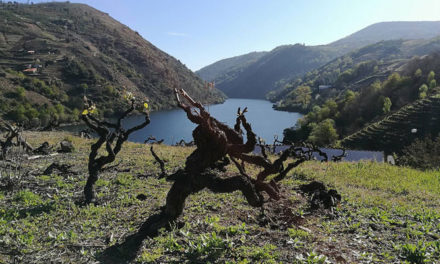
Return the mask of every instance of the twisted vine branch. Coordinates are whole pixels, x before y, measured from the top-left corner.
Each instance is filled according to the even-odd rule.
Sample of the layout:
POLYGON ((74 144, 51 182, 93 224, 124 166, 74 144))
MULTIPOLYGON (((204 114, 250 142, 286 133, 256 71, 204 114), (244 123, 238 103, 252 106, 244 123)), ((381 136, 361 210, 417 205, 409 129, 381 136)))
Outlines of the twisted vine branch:
MULTIPOLYGON (((120 151, 124 142, 128 139, 129 135, 135 131, 142 129, 150 123, 149 115, 147 111, 142 112, 146 119, 142 123, 126 130, 122 125, 122 120, 135 110, 135 100, 132 98, 130 108, 127 110, 113 123, 103 120, 99 120, 91 113, 87 111, 81 116, 82 119, 88 127, 94 131, 98 136, 98 140, 91 146, 91 150, 89 155, 88 168, 89 175, 84 190, 85 202, 88 204, 95 200, 94 184, 98 179, 98 174, 102 171, 104 166, 114 161, 116 156, 120 151), (98 156, 99 151, 104 145, 107 155, 98 156)), ((86 100, 86 108, 91 106, 86 100)))

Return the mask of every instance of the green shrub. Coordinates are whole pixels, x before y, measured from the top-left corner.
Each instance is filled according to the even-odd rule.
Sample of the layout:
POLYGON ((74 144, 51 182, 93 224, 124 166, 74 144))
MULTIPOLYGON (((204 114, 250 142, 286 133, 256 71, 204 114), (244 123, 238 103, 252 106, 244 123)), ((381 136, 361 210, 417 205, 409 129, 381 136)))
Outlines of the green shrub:
POLYGON ((309 141, 319 146, 324 146, 329 145, 335 142, 338 138, 338 134, 335 128, 335 122, 331 119, 327 119, 317 124, 313 124, 312 126, 312 130, 308 139, 308 141, 309 141))
POLYGON ((18 98, 21 100, 23 100, 25 98, 25 94, 26 90, 23 87, 19 86, 16 89, 16 93, 18 98))
POLYGON ((417 139, 411 144, 403 149, 402 154, 398 160, 400 165, 406 165, 417 168, 424 169, 436 169, 440 168, 440 136, 434 139, 429 136, 422 139, 417 139))

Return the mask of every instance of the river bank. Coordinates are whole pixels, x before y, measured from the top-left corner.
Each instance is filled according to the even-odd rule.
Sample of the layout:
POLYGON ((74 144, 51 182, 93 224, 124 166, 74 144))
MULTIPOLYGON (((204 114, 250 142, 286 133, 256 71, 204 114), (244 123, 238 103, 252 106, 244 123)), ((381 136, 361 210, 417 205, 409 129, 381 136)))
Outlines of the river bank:
MULTIPOLYGON (((204 108, 214 117, 220 121, 225 123, 232 127, 235 123, 236 115, 238 107, 244 108, 248 108, 246 115, 248 120, 251 124, 254 132, 260 137, 268 143, 272 143, 276 135, 280 141, 283 137, 283 130, 294 125, 302 115, 298 113, 293 113, 277 111, 272 108, 272 104, 268 101, 262 100, 229 98, 223 104, 208 105, 204 108)), ((172 145, 181 140, 188 141, 192 141, 192 131, 196 126, 188 120, 185 113, 180 109, 167 110, 157 111, 150 113, 151 123, 143 129, 135 132, 129 137, 129 141, 143 143, 148 137, 152 136, 159 140, 164 139, 165 144, 172 145)), ((136 125, 142 122, 143 116, 134 115, 126 118, 123 122, 123 126, 128 128, 136 125)), ((65 126, 64 130, 73 132, 77 132, 87 127, 82 125, 65 126)))

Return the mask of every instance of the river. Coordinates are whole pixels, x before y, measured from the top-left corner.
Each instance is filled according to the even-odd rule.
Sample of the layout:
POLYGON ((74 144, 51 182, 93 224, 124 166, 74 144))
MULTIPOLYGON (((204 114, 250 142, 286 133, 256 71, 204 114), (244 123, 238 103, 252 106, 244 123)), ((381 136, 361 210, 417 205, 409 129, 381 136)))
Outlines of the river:
MULTIPOLYGON (((205 107, 214 118, 231 126, 235 125, 235 120, 238 107, 248 107, 248 113, 246 113, 247 120, 252 126, 254 132, 258 136, 262 138, 268 143, 272 143, 274 139, 274 135, 278 135, 279 139, 282 140, 283 134, 283 130, 288 127, 294 126, 297 121, 301 116, 301 114, 273 110, 271 102, 263 100, 231 98, 226 100, 223 104, 210 105, 205 107)), ((151 122, 148 126, 141 130, 135 132, 130 135, 129 141, 138 142, 142 142, 151 135, 158 139, 164 139, 164 143, 169 144, 173 144, 183 139, 188 142, 192 140, 192 131, 196 126, 188 120, 183 110, 179 109, 158 111, 150 113, 151 122)), ((124 120, 123 127, 130 127, 141 123, 144 118, 143 116, 131 116, 124 120)))

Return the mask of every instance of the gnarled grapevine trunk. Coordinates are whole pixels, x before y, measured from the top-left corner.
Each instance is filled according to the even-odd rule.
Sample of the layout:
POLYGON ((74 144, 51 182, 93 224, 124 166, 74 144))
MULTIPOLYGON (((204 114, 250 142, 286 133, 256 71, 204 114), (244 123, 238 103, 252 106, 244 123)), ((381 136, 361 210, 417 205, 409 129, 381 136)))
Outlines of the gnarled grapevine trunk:
POLYGON ((235 127, 231 128, 211 117, 201 104, 195 101, 183 90, 175 90, 176 99, 180 108, 186 112, 188 119, 197 125, 193 132, 193 136, 196 148, 186 161, 184 169, 178 171, 169 177, 175 180, 167 195, 166 203, 161 213, 152 217, 144 223, 138 234, 141 237, 154 236, 160 228, 167 227, 182 214, 186 198, 190 195, 206 188, 215 193, 229 193, 240 190, 251 206, 258 207, 262 206, 264 202, 264 192, 272 199, 280 199, 279 190, 276 183, 284 178, 290 170, 311 157, 301 148, 294 148, 286 150, 276 161, 271 162, 264 156, 259 156, 251 154, 257 144, 257 138, 250 125, 245 118, 246 108, 242 111, 238 110, 235 127), (263 169, 255 178, 247 175, 243 167, 244 163, 255 164, 263 169), (230 176, 224 174, 225 168, 231 159, 238 168, 241 174, 230 176), (296 160, 284 168, 283 163, 290 157, 296 160), (266 179, 269 175, 278 173, 274 180, 267 183, 266 179), (186 99, 189 105, 182 102, 180 96, 186 99), (246 134, 245 142, 242 133, 242 126, 246 134))
POLYGON ((14 146, 21 146, 26 152, 31 153, 35 150, 34 149, 22 136, 21 131, 22 133, 22 128, 18 127, 19 126, 14 126, 5 121, 1 121, 1 125, 4 130, 6 130, 5 140, 0 140, 1 153, 0 154, 0 159, 6 159, 6 156, 9 150, 14 146), (14 141, 15 138, 15 143, 14 141))
MULTIPOLYGON (((105 121, 101 121, 94 117, 90 111, 86 110, 82 115, 82 119, 90 129, 92 129, 98 135, 98 139, 91 147, 91 151, 89 155, 88 168, 89 175, 84 190, 85 203, 88 204, 95 200, 94 184, 98 179, 99 174, 105 165, 113 162, 120 151, 124 142, 128 139, 129 135, 135 131, 142 129, 150 123, 150 120, 148 112, 144 111, 145 118, 144 122, 127 130, 122 127, 122 120, 135 110, 135 100, 131 99, 131 107, 126 111, 117 119, 116 123, 112 123, 105 121), (107 155, 102 156, 98 156, 99 149, 105 144, 107 155), (114 140, 115 142, 113 147, 114 140)), ((91 104, 87 106, 91 109, 91 104)))
MULTIPOLYGON (((118 259, 114 263, 118 262, 121 257, 125 262, 127 258, 132 259, 136 256, 136 252, 142 244, 143 238, 156 236, 159 229, 171 227, 182 213, 185 206, 185 200, 192 194, 206 188, 215 193, 231 193, 239 190, 245 197, 250 206, 259 207, 264 204, 264 193, 271 199, 280 199, 280 192, 276 182, 283 180, 291 169, 312 158, 312 152, 318 152, 326 161, 328 157, 312 146, 300 147, 293 146, 285 151, 272 163, 262 150, 263 157, 251 154, 257 143, 256 136, 244 115, 247 111, 246 107, 242 112, 238 108, 236 123, 233 129, 218 121, 209 114, 200 103, 196 102, 183 90, 175 90, 176 99, 179 107, 185 111, 189 120, 198 125, 193 132, 194 142, 197 148, 187 157, 184 168, 167 177, 174 181, 167 195, 166 203, 159 213, 151 216, 144 222, 137 233, 126 238, 125 242, 107 249, 103 255, 106 261, 118 259), (260 173, 253 177, 247 174, 244 167, 245 162, 255 165, 262 169, 260 173), (227 175, 225 167, 232 161, 241 173, 235 175, 227 175), (294 160, 284 168, 284 162, 289 158, 294 160), (241 127, 246 131, 246 143, 243 137, 241 127), (267 176, 277 174, 271 181, 267 181, 267 176), (180 100, 180 96, 184 97, 189 104, 185 104, 180 100), (124 252, 124 257, 114 252, 124 252)), ((158 161, 157 156, 153 154, 158 161)))

